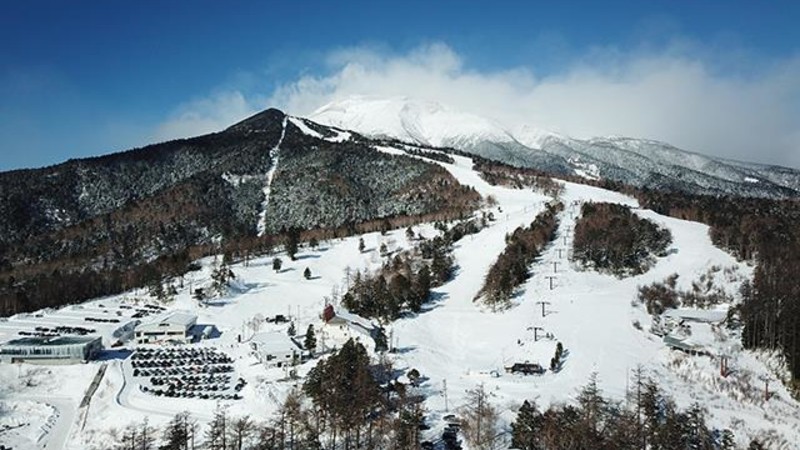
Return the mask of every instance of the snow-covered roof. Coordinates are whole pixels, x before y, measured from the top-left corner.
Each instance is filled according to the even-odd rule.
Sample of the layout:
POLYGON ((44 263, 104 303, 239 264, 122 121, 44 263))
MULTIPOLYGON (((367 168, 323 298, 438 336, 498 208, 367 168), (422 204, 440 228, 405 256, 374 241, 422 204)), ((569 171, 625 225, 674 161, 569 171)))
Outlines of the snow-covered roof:
POLYGON ((167 325, 181 326, 188 328, 194 325, 198 316, 187 311, 173 311, 161 316, 150 322, 142 325, 147 326, 167 326, 167 325))
POLYGON ((14 339, 2 344, 2 346, 12 346, 17 347, 21 346, 36 347, 48 346, 46 347, 73 345, 84 345, 101 339, 99 336, 93 335, 87 336, 68 336, 46 337, 26 337, 14 339))
POLYGON ((368 330, 375 328, 372 322, 356 314, 347 311, 340 309, 334 312, 336 316, 346 321, 360 326, 368 330))
POLYGON ((250 342, 256 346, 257 350, 272 354, 278 353, 289 352, 294 350, 298 350, 298 346, 292 340, 288 335, 283 332, 265 332, 254 335, 250 342))
POLYGON ((665 312, 664 316, 678 319, 682 319, 703 322, 722 322, 727 316, 727 311, 715 309, 713 310, 704 310, 683 308, 681 309, 672 309, 665 312))

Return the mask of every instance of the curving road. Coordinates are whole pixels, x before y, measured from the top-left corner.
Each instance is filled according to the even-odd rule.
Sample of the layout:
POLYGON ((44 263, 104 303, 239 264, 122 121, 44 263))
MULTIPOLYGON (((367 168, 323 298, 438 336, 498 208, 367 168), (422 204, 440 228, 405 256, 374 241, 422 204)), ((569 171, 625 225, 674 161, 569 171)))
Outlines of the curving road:
MULTIPOLYGON (((133 370, 129 358, 114 365, 122 373, 122 384, 119 390, 115 396, 115 403, 121 407, 137 411, 151 415, 159 415, 164 417, 171 418, 176 414, 182 411, 178 410, 174 411, 155 408, 150 408, 134 405, 130 400, 130 391, 134 385, 130 379, 133 370)), ((193 410, 192 414, 194 418, 208 421, 212 419, 212 416, 201 411, 193 410)))
POLYGON ((75 422, 77 410, 77 405, 74 399, 65 397, 19 396, 9 396, 8 400, 34 401, 52 406, 58 414, 58 418, 54 427, 45 436, 39 447, 48 450, 63 450, 70 435, 75 422))

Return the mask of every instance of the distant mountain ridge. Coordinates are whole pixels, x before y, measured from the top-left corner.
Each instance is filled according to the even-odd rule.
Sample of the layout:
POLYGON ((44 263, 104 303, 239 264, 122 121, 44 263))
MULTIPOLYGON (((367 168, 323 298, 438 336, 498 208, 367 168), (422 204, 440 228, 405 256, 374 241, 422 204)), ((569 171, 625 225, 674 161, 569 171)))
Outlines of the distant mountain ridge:
POLYGON ((534 168, 557 174, 610 179, 640 187, 700 194, 781 198, 800 196, 800 171, 789 168, 734 161, 710 157, 679 149, 663 142, 625 137, 607 137, 582 140, 572 138, 530 126, 507 128, 496 122, 476 115, 460 112, 439 103, 412 99, 406 97, 384 98, 354 97, 324 105, 308 117, 313 121, 356 131, 368 136, 389 137, 424 145, 452 147, 484 157, 519 166, 534 168))

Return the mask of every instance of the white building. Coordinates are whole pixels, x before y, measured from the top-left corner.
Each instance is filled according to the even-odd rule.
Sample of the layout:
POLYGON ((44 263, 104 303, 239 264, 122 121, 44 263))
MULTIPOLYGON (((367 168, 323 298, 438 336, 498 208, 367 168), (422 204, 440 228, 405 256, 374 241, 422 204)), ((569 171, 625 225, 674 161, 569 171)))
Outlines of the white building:
POLYGON ((269 367, 283 367, 292 364, 297 358, 298 362, 302 356, 300 347, 284 332, 267 332, 254 335, 250 342, 254 353, 259 361, 269 367))
POLYGON ((326 324, 334 326, 347 327, 359 333, 372 337, 378 327, 375 326, 371 321, 360 316, 341 309, 335 312, 332 305, 327 305, 323 313, 323 319, 326 324))
POLYGON ((101 336, 60 336, 51 338, 39 337, 28 337, 15 339, 0 345, 0 362, 16 363, 21 362, 45 364, 71 364, 85 362, 94 358, 103 349, 101 336))
POLYGON ((154 321, 143 323, 136 327, 135 332, 135 336, 137 344, 145 344, 159 342, 170 342, 191 343, 194 337, 191 331, 196 324, 197 316, 188 312, 174 311, 162 316, 154 321))

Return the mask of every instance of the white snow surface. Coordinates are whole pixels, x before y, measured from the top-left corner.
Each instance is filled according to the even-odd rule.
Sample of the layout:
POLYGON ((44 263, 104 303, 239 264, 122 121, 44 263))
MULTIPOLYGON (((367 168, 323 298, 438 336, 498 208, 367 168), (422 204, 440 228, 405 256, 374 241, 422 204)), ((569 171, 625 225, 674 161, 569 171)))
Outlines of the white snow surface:
POLYGON ((266 230, 267 213, 269 204, 272 181, 278 166, 280 157, 280 145, 282 144, 285 134, 287 122, 290 118, 286 117, 283 121, 281 134, 279 139, 274 148, 270 150, 270 154, 272 161, 272 163, 267 172, 263 192, 265 197, 263 203, 262 209, 259 214, 259 218, 257 226, 257 232, 259 236, 263 235, 266 230))
MULTIPOLYGON (((420 388, 432 427, 426 439, 441 431, 442 417, 463 404, 466 390, 484 384, 507 425, 524 399, 535 399, 541 407, 570 401, 595 372, 605 395, 624 402, 632 371, 640 364, 683 408, 696 401, 708 408, 710 426, 733 428, 741 445, 771 430, 784 442, 773 447, 790 449, 800 438, 800 408, 780 383, 762 355, 742 350, 737 333, 720 336, 698 329, 697 334, 725 351, 735 372, 727 378, 720 377, 718 361, 705 356, 689 356, 666 349, 660 337, 648 333, 650 319, 641 305, 635 304, 637 288, 679 273, 680 289, 715 267, 725 267, 733 274, 725 291, 735 292, 742 280, 752 276, 752 268, 712 245, 705 225, 662 216, 639 208, 636 200, 618 193, 579 184, 564 183, 564 210, 555 240, 531 266, 531 278, 520 288, 511 308, 494 312, 474 301, 489 268, 505 245, 505 236, 519 226, 528 226, 550 198, 532 191, 488 185, 472 168, 472 159, 454 155, 455 164, 435 162, 450 171, 459 182, 497 200, 491 211, 497 219, 486 228, 457 242, 454 252, 458 267, 454 279, 434 290, 434 299, 420 314, 404 317, 388 327, 398 352, 389 354, 398 370, 418 369, 427 380, 420 388), (570 261, 571 232, 583 201, 615 202, 633 207, 637 214, 670 229, 674 239, 669 252, 646 274, 622 279, 579 268, 570 261), (567 352, 562 371, 538 376, 508 375, 503 368, 525 360, 547 366, 559 341, 567 352), (762 379, 769 380, 774 396, 764 401, 762 379), (549 289, 549 276, 556 276, 554 289, 549 289), (543 328, 535 342, 534 327, 543 328)), ((239 288, 205 306, 192 299, 192 289, 209 285, 214 258, 201 259, 203 270, 187 273, 169 310, 186 310, 198 315, 198 324, 215 324, 222 336, 193 345, 215 347, 233 357, 236 375, 247 381, 240 401, 224 401, 232 415, 250 414, 256 421, 270 418, 293 385, 284 369, 263 367, 250 353, 248 340, 258 332, 285 332, 289 325, 264 322, 277 314, 292 316, 299 334, 313 323, 321 347, 340 346, 349 336, 362 341, 373 351, 367 337, 346 327, 326 326, 320 319, 326 298, 342 294, 349 273, 378 270, 384 261, 378 250, 383 243, 391 252, 412 246, 402 229, 383 234, 373 233, 324 242, 315 250, 303 247, 294 261, 280 254, 285 264, 279 273, 272 270, 274 254, 232 265, 239 288), (307 266, 315 276, 308 281, 302 274, 307 266), (358 238, 363 237, 367 251, 358 251, 358 238)), ((180 411, 188 410, 203 423, 210 420, 217 402, 209 400, 160 398, 141 392, 132 377, 128 354, 113 351, 99 361, 73 366, 0 365, 0 393, 6 402, 17 402, 7 421, 42 423, 49 404, 60 413, 63 432, 44 435, 36 445, 70 449, 106 449, 126 424, 146 418, 158 427, 180 411), (76 408, 101 363, 109 366, 87 410, 76 408)), ((39 324, 80 323, 86 314, 102 317, 124 317, 120 324, 95 325, 107 346, 115 337, 115 330, 129 320, 130 312, 120 307, 153 302, 143 289, 70 307, 0 320, 0 337, 7 338, 39 324)), ((430 223, 413 227, 421 235, 431 238, 438 233, 430 223)), ((301 378, 318 362, 316 358, 296 368, 301 378)), ((38 436, 22 429, 19 446, 38 436)), ((384 147, 376 150, 397 153, 403 149, 384 147)))

